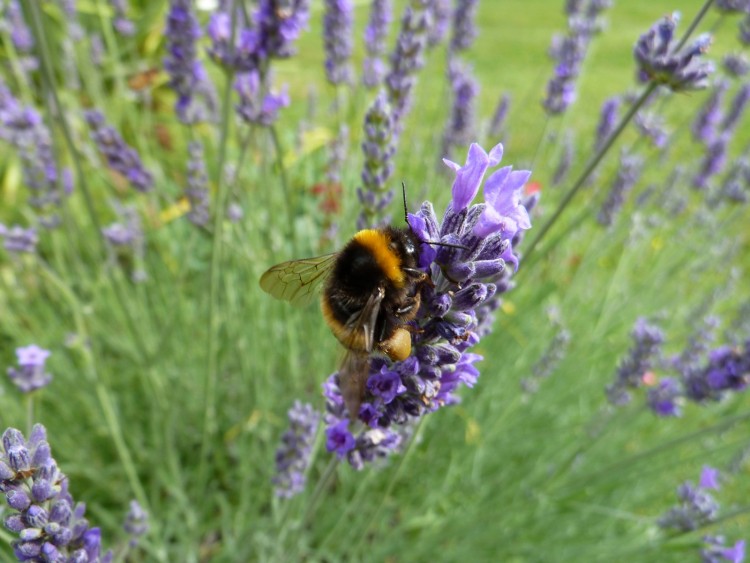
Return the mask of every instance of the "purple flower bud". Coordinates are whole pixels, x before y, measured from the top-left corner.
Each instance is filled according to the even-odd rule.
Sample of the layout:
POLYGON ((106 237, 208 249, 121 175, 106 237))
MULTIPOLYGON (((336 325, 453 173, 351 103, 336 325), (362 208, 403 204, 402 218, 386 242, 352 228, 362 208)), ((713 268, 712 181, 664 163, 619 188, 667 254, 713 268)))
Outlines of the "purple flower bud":
POLYGON ((390 403, 399 394, 404 393, 406 389, 397 373, 390 371, 384 367, 379 374, 374 375, 369 378, 367 382, 367 388, 374 396, 378 397, 386 404, 390 403))
POLYGON ((335 452, 340 458, 344 456, 354 448, 356 444, 355 440, 348 428, 348 420, 344 419, 333 426, 329 427, 326 431, 326 447, 329 452, 335 452))
POLYGON ((203 145, 198 141, 193 141, 188 146, 189 157, 187 167, 187 184, 185 190, 185 195, 190 203, 190 210, 187 214, 187 218, 195 225, 200 226, 205 226, 210 220, 208 178, 205 165, 203 150, 203 145))
POLYGON ((676 379, 667 377, 658 382, 656 387, 649 389, 648 396, 648 405, 655 414, 661 417, 676 417, 681 416, 681 407, 679 400, 682 395, 682 390, 680 384, 676 379))

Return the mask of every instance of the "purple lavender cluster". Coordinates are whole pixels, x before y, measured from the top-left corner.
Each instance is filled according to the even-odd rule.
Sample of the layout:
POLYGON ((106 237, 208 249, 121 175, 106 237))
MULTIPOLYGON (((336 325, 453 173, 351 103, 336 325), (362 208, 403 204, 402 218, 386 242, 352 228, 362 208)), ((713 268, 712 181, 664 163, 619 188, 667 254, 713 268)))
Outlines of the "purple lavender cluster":
POLYGON ((57 210, 64 198, 72 192, 72 175, 68 169, 60 170, 56 162, 50 133, 41 116, 33 107, 22 105, 12 94, 0 77, 0 139, 10 144, 18 153, 21 160, 24 182, 32 193, 28 203, 38 211, 40 224, 48 229, 58 225, 60 221, 57 210))
POLYGON ((91 136, 111 169, 125 177, 133 188, 140 192, 149 192, 153 186, 153 177, 144 167, 140 157, 135 149, 126 144, 118 132, 112 126, 108 125, 102 113, 96 110, 85 111, 85 119, 91 129, 91 136))
POLYGON ((712 490, 719 490, 720 486, 718 480, 719 474, 716 469, 706 466, 702 470, 699 482, 697 486, 690 482, 685 482, 678 487, 677 492, 679 503, 658 519, 658 524, 661 528, 682 531, 691 531, 716 519, 719 509, 719 505, 710 492, 712 490))
POLYGON ((168 12, 165 32, 167 39, 168 56, 164 60, 164 68, 170 75, 170 86, 176 93, 178 98, 174 108, 178 117, 185 125, 206 121, 214 121, 217 114, 217 97, 213 84, 208 77, 202 62, 198 59, 196 43, 203 33, 189 0, 172 0, 168 12))
POLYGON ((29 393, 47 386, 52 381, 52 375, 46 372, 45 365, 47 360, 51 353, 49 351, 33 344, 28 346, 16 349, 18 368, 12 367, 8 368, 7 372, 10 379, 18 388, 22 393, 29 393))
POLYGON ((10 227, 0 223, 0 235, 3 239, 3 246, 5 250, 11 253, 31 253, 35 252, 38 241, 38 237, 36 229, 32 228, 24 228, 18 225, 10 227))
POLYGON ((709 535, 702 537, 705 545, 701 552, 702 563, 742 563, 745 559, 745 552, 746 544, 745 540, 739 540, 731 547, 726 547, 726 539, 722 536, 716 536, 709 535))
POLYGON ((306 472, 310 462, 312 450, 320 420, 320 414, 309 404, 296 401, 288 413, 289 427, 281 439, 281 444, 276 453, 276 466, 277 472, 273 480, 276 495, 283 498, 290 498, 303 491, 306 481, 306 472))
POLYGON ((0 490, 4 494, 10 510, 4 516, 5 529, 19 536, 11 545, 18 560, 32 562, 52 562, 109 563, 112 559, 112 553, 101 554, 101 533, 99 528, 91 528, 85 517, 85 503, 75 503, 68 490, 68 479, 59 469, 51 454, 51 450, 46 438, 46 429, 40 424, 35 424, 27 441, 19 430, 10 427, 2 434, 2 450, 0 454, 0 490))
POLYGON ((235 80, 234 87, 239 96, 239 103, 234 107, 239 117, 247 123, 263 126, 270 126, 277 120, 280 110, 290 104, 290 99, 285 87, 281 92, 275 92, 268 90, 259 72, 255 71, 240 73, 235 80))
POLYGON ((386 50, 385 41, 388 33, 388 29, 392 19, 392 0, 374 0, 371 4, 369 20, 364 32, 365 44, 367 54, 364 63, 362 81, 367 88, 373 88, 379 86, 382 82, 386 72, 386 66, 383 60, 386 50))
POLYGON ((189 156, 187 166, 187 183, 184 192, 190 204, 190 209, 186 217, 195 225, 200 226, 206 226, 210 218, 210 210, 208 178, 206 170, 203 145, 198 141, 194 141, 189 144, 188 149, 189 156))
POLYGON ((323 22, 324 49, 326 54, 325 65, 326 76, 329 82, 333 85, 349 84, 352 80, 352 71, 350 61, 352 53, 353 12, 354 8, 352 0, 325 0, 325 11, 323 22))
POLYGON ((144 268, 145 238, 139 214, 133 205, 122 205, 116 202, 112 204, 119 219, 102 229, 102 235, 107 243, 110 254, 110 262, 116 263, 118 255, 124 255, 128 258, 125 261, 132 270, 130 274, 132 281, 139 283, 146 280, 148 276, 144 268))
POLYGON ((394 133, 399 134, 403 127, 402 121, 411 106, 412 91, 416 83, 416 74, 424 65, 424 52, 427 40, 427 35, 430 25, 429 2, 425 0, 410 0, 401 21, 401 29, 397 39, 395 48, 390 59, 391 65, 390 70, 385 79, 386 88, 394 122, 394 133))
POLYGON ((449 60, 448 75, 451 83, 452 97, 452 106, 443 135, 442 154, 450 155, 455 147, 468 145, 476 136, 476 100, 479 90, 479 83, 473 75, 472 67, 456 58, 449 60))
POLYGON ((620 166, 611 187, 607 198, 604 202, 597 216, 598 222, 604 226, 611 226, 614 222, 616 216, 623 206, 627 195, 632 189, 639 179, 643 169, 643 160, 640 156, 623 152, 620 158, 620 166))
POLYGON ((713 91, 699 112, 692 126, 694 138, 705 145, 706 151, 692 182, 693 187, 703 190, 707 188, 710 180, 722 171, 726 163, 730 143, 738 124, 750 101, 750 84, 744 84, 738 89, 726 111, 722 108, 724 98, 729 88, 729 82, 720 79, 715 86, 713 91))
POLYGON ((35 42, 34 37, 29 27, 26 23, 21 5, 18 0, 10 0, 5 6, 3 12, 5 22, 0 22, 0 28, 9 33, 13 46, 17 52, 19 65, 23 71, 27 73, 37 70, 39 66, 39 62, 34 53, 35 42))
POLYGON ((732 393, 744 391, 750 383, 750 340, 737 347, 726 346, 710 347, 718 321, 713 317, 708 317, 701 328, 691 338, 683 351, 665 362, 661 362, 660 351, 665 334, 657 327, 640 318, 632 334, 635 344, 629 355, 621 362, 616 381, 605 389, 611 404, 624 405, 631 401, 630 389, 651 385, 647 394, 647 405, 657 415, 663 417, 680 417, 686 401, 701 404, 721 401, 732 393), (677 375, 657 379, 653 371, 658 367, 677 375))
POLYGON ((289 104, 289 98, 285 90, 280 93, 271 92, 269 65, 271 58, 289 58, 294 52, 294 43, 307 24, 309 17, 309 0, 293 0, 282 2, 275 0, 261 0, 247 25, 234 30, 232 15, 225 11, 214 12, 206 29, 211 40, 209 55, 218 63, 237 72, 234 87, 240 98, 236 108, 238 114, 245 122, 269 127, 277 119, 279 110, 289 104))
POLYGON ((715 71, 713 63, 701 60, 701 56, 708 50, 712 40, 710 34, 703 34, 688 46, 676 51, 676 41, 674 34, 680 15, 675 13, 661 19, 639 38, 634 48, 634 56, 638 66, 637 77, 641 83, 653 83, 664 86, 674 91, 685 91, 705 88, 708 84, 708 78, 715 71))
POLYGON ((357 195, 362 208, 357 220, 357 227, 361 229, 374 226, 383 221, 384 211, 393 198, 394 192, 387 187, 387 182, 393 172, 395 151, 394 126, 391 109, 384 92, 381 92, 366 114, 364 125, 364 139, 362 143, 362 149, 364 156, 364 162, 361 175, 362 187, 357 189, 357 195))
POLYGON ((627 354, 619 363, 616 374, 615 381, 606 387, 606 394, 609 402, 614 405, 621 406, 629 403, 632 399, 631 390, 642 387, 644 383, 644 375, 651 371, 658 363, 661 353, 661 347, 665 340, 664 332, 656 325, 641 317, 636 322, 631 334, 633 344, 627 354))
POLYGON ((570 2, 566 4, 566 12, 568 16, 568 33, 564 36, 559 34, 554 36, 549 51, 549 55, 555 62, 554 76, 548 81, 546 97, 543 101, 543 105, 548 114, 555 115, 562 113, 577 99, 576 82, 593 36, 601 27, 600 19, 601 13, 612 3, 605 0, 590 0, 584 10, 582 2, 570 2))
POLYGON ((218 11, 211 15, 207 30, 212 43, 208 53, 215 61, 238 72, 262 71, 268 60, 274 58, 287 58, 294 54, 294 43, 309 21, 309 0, 260 0, 247 26, 233 30, 232 15, 225 11, 218 11))
POLYGON ((527 209, 522 202, 522 189, 531 174, 527 171, 513 171, 510 165, 494 171, 484 183, 484 203, 470 205, 481 187, 487 170, 500 164, 503 146, 498 144, 488 153, 477 144, 471 144, 465 165, 444 161, 455 173, 451 201, 441 221, 437 218, 431 203, 425 202, 417 213, 408 215, 409 225, 421 240, 437 241, 457 246, 434 248, 426 243, 422 245, 420 266, 430 274, 434 287, 426 288, 415 324, 412 355, 402 362, 391 362, 384 358, 374 358, 371 363, 366 395, 358 417, 367 427, 356 435, 352 433, 335 372, 324 385, 327 409, 326 422, 327 449, 348 460, 355 469, 394 450, 413 421, 425 414, 459 401, 457 391, 461 385, 473 388, 480 373, 475 364, 483 358, 471 350, 490 329, 494 312, 500 304, 500 295, 512 288, 511 275, 518 265, 518 256, 513 252, 520 234, 531 226, 527 209))
POLYGON ((450 50, 454 52, 469 49, 479 33, 478 32, 475 21, 478 4, 478 0, 457 0, 452 15, 452 34, 450 46, 450 50))
POLYGON ((135 500, 131 500, 128 512, 125 519, 123 526, 124 531, 128 534, 130 547, 136 547, 140 540, 150 529, 148 512, 135 500))
POLYGON ((127 16, 127 4, 126 0, 109 0, 114 10, 115 17, 112 25, 119 34, 126 37, 131 36, 136 32, 135 25, 127 16))

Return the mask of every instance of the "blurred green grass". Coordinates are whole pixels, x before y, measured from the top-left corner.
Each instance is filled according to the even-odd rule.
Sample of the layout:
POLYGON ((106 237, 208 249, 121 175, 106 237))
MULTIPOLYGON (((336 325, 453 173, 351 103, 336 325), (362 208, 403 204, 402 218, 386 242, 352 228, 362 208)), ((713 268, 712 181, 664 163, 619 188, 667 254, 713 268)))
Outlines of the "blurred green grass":
MULTIPOLYGON (((154 527, 139 558, 166 561, 335 560, 614 561, 681 561, 696 551, 701 532, 666 542, 654 533, 654 519, 675 502, 674 488, 685 479, 695 480, 702 464, 725 465, 747 442, 747 395, 703 409, 689 404, 681 420, 657 420, 644 407, 642 397, 624 411, 606 415, 603 388, 610 381, 636 316, 661 314, 674 353, 691 333, 693 312, 708 299, 730 321, 739 304, 747 301, 748 236, 745 209, 723 210, 706 226, 697 200, 676 220, 644 228, 644 212, 629 206, 612 231, 604 231, 588 217, 554 249, 519 271, 517 288, 508 295, 493 334, 481 343, 482 376, 476 389, 464 391, 464 404, 427 417, 407 455, 360 473, 341 466, 308 523, 304 523, 314 486, 328 457, 321 445, 306 493, 284 504, 272 497, 273 454, 286 424, 285 411, 297 397, 321 407, 320 384, 336 367, 341 353, 315 308, 299 310, 271 300, 256 286, 260 274, 274 262, 332 250, 319 243, 322 219, 307 190, 324 175, 325 150, 302 154, 289 168, 300 241, 286 238, 286 205, 267 136, 258 131, 238 176, 236 198, 246 212, 242 222, 225 228, 219 307, 217 430, 210 445, 208 481, 198 471, 204 408, 210 241, 184 221, 148 222, 148 283, 127 285, 118 273, 100 265, 91 225, 79 197, 71 199, 66 226, 43 243, 42 253, 77 296, 67 302, 34 263, 0 262, 0 357, 11 366, 14 347, 34 341, 52 349, 53 386, 37 397, 37 418, 47 424, 55 456, 111 544, 121 535, 121 519, 137 481, 143 488, 154 527), (533 398, 525 399, 518 386, 554 335, 545 310, 554 304, 574 337, 564 362, 533 398), (126 473, 105 406, 118 423, 135 475, 126 473), (81 346, 90 346, 97 374, 88 378, 81 346), (124 288, 125 308, 119 305, 115 285, 124 288), (74 310, 88 329, 81 335, 74 310)), ((107 199, 120 196, 137 202, 147 220, 173 204, 182 189, 185 147, 190 137, 206 140, 211 178, 217 178, 214 132, 204 127, 186 132, 171 117, 172 96, 163 80, 148 95, 127 89, 127 76, 161 64, 163 2, 141 2, 135 42, 104 36, 113 53, 103 74, 92 66, 85 42, 75 46, 86 93, 60 89, 81 146, 86 134, 77 109, 100 106, 156 174, 158 190, 146 197, 127 195, 85 154, 99 214, 112 218, 107 199), (165 127, 172 147, 160 145, 156 125, 165 127)), ((534 2, 481 2, 479 39, 467 56, 481 81, 480 116, 488 119, 501 92, 513 94, 505 162, 528 167, 546 124, 539 102, 552 66, 546 55, 552 33, 565 30, 560 3, 534 2)), ((564 119, 550 124, 546 132, 574 129, 579 150, 575 170, 584 167, 603 99, 633 87, 632 42, 656 19, 673 8, 667 2, 622 1, 606 14, 611 27, 595 39, 581 82, 578 102, 564 119)), ((412 207, 427 196, 442 210, 449 198, 451 179, 438 170, 437 152, 448 101, 442 48, 433 52, 419 78, 414 107, 398 152, 394 181, 406 181, 412 207)), ((323 82, 319 2, 296 57, 275 66, 277 83, 289 83, 293 101, 278 125, 285 149, 294 152, 299 124, 312 113, 304 101, 312 88, 317 101, 312 124, 335 132, 339 115, 329 109, 335 93, 323 82)), ((350 155, 342 172, 344 191, 338 243, 354 232, 362 118, 372 95, 356 89, 346 119, 352 135, 350 155)), ((2 222, 29 218, 15 160, 3 162, 2 222)), ((562 193, 549 185, 559 148, 548 143, 535 164, 533 178, 543 184, 542 210, 548 217, 562 193)), ((548 242, 587 207, 599 204, 617 159, 610 154, 600 184, 584 193, 548 242)), ((733 19, 711 15, 701 28, 722 27, 711 54, 717 60, 736 45, 733 19)), ((8 384, 0 400, 3 424, 24 427, 26 414, 19 397, 8 384)), ((676 95, 664 108, 671 124, 692 116, 705 94, 676 95)), ((720 495, 726 505, 743 505, 750 489, 746 462, 720 495)), ((665 164, 652 163, 647 178, 660 179, 674 162, 697 158, 697 146, 683 138, 665 164)), ((80 3, 85 25, 97 27, 104 2, 80 3)), ((366 3, 357 3, 356 60, 361 62, 366 3)), ((46 4, 51 41, 63 41, 63 20, 46 4)), ((722 523, 721 530, 733 539, 748 529, 746 516, 722 523)), ((237 163, 241 151, 234 128, 227 161, 237 163)), ((702 3, 687 0, 679 6, 688 21, 702 3)), ((735 147, 745 146, 750 133, 741 127, 735 147)), ((220 72, 210 68, 218 86, 224 84, 220 72)), ((631 131, 619 145, 635 141, 631 131)))

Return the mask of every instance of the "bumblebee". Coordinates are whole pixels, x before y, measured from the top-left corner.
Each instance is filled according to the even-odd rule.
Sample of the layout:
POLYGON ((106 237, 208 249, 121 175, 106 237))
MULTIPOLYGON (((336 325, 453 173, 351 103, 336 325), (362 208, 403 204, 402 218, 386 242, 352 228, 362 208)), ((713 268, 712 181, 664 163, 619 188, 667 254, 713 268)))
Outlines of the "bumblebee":
POLYGON ((418 269, 421 241, 409 226, 402 228, 389 227, 360 230, 339 252, 312 258, 284 262, 272 267, 263 274, 260 280, 261 288, 274 297, 300 305, 310 303, 316 295, 316 288, 325 281, 321 302, 324 320, 347 352, 339 372, 339 384, 351 421, 357 419, 369 371, 369 360, 372 354, 382 353, 392 360, 404 360, 411 354, 411 332, 408 323, 416 317, 421 301, 421 292, 425 284, 432 284, 429 275, 418 269))

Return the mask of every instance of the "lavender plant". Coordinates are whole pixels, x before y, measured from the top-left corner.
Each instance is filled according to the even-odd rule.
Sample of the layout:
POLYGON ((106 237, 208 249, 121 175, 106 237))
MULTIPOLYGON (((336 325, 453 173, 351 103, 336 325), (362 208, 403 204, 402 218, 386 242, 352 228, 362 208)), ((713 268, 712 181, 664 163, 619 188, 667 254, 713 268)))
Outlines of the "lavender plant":
POLYGON ((488 154, 478 144, 472 144, 464 166, 445 160, 456 175, 452 189, 452 199, 440 223, 430 202, 425 202, 417 214, 409 215, 409 224, 421 240, 440 241, 466 247, 442 247, 436 251, 428 245, 423 245, 420 266, 430 273, 435 287, 426 295, 416 322, 418 331, 413 338, 413 354, 402 362, 391 362, 378 358, 372 360, 365 399, 358 416, 368 426, 355 436, 351 432, 343 399, 338 388, 336 372, 331 376, 324 386, 326 401, 326 447, 358 469, 396 448, 402 440, 397 428, 441 407, 460 401, 456 392, 462 384, 473 388, 479 375, 475 364, 483 358, 471 350, 488 332, 502 293, 510 289, 510 267, 517 268, 518 260, 511 243, 517 233, 531 226, 526 208, 521 204, 521 190, 531 174, 527 171, 513 171, 511 166, 504 167, 491 174, 484 184, 485 203, 470 205, 480 188, 487 170, 500 164, 503 146, 497 144, 488 154))
POLYGON ((0 456, 0 489, 5 495, 10 510, 4 517, 5 528, 18 537, 12 544, 14 553, 19 561, 81 561, 93 563, 104 563, 112 561, 113 554, 109 552, 103 555, 100 528, 91 528, 85 516, 85 503, 75 503, 68 489, 68 477, 59 470, 46 438, 46 429, 37 423, 32 430, 27 441, 19 430, 8 428, 2 435, 3 450, 0 456))
POLYGON ((392 5, 391 0, 372 0, 368 23, 364 34, 367 56, 363 62, 362 82, 368 88, 374 88, 380 86, 386 73, 386 66, 383 58, 386 52, 386 39, 392 16, 392 5))
POLYGON ((33 344, 28 346, 16 349, 16 353, 18 364, 18 368, 11 367, 7 369, 8 376, 21 392, 25 393, 29 393, 47 386, 52 381, 52 375, 46 372, 45 365, 47 360, 51 352, 33 344))

